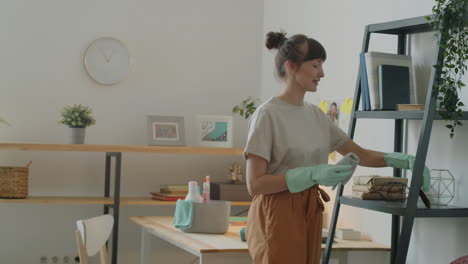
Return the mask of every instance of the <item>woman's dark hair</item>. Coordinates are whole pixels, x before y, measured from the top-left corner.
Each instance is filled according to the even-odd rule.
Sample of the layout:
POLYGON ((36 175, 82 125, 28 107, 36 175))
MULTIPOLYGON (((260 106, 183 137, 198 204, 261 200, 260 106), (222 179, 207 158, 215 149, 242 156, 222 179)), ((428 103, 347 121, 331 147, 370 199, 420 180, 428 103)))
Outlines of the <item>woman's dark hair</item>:
POLYGON ((317 41, 302 34, 296 34, 289 38, 286 38, 286 32, 268 32, 266 40, 266 46, 269 50, 273 49, 277 49, 277 53, 275 57, 276 70, 279 77, 283 78, 287 75, 284 67, 285 61, 290 60, 299 65, 305 61, 317 59, 326 60, 326 52, 323 46, 317 41))

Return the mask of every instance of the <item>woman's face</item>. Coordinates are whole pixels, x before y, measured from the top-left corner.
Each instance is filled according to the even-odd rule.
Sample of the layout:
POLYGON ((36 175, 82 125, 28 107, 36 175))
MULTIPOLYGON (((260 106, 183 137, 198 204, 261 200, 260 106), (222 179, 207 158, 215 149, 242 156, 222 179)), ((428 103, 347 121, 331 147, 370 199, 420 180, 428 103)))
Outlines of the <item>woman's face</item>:
POLYGON ((317 87, 319 83, 320 79, 324 77, 323 65, 323 61, 320 59, 313 59, 315 60, 310 60, 303 62, 295 72, 295 81, 305 92, 308 91, 313 92, 317 91, 317 87))

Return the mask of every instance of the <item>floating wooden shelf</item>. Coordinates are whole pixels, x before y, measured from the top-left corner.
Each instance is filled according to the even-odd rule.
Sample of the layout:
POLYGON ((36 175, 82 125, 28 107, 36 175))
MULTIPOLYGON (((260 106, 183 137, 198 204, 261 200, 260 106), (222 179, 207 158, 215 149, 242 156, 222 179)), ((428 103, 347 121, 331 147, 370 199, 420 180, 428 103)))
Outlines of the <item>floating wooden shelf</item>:
POLYGON ((88 152, 122 152, 145 153, 163 153, 186 154, 200 154, 223 155, 242 155, 244 149, 238 148, 219 148, 197 147, 164 146, 127 145, 107 145, 85 144, 55 144, 33 143, 20 143, 16 142, 6 143, 0 143, 0 150, 11 150, 34 151, 65 151, 88 152))
MULTIPOLYGON (((113 197, 108 198, 102 197, 83 197, 75 196, 77 197, 57 196, 32 196, 22 199, 15 198, 13 199, 6 199, 4 198, 0 199, 0 203, 12 203, 35 204, 89 204, 110 205, 114 204, 113 197)), ((120 197, 120 205, 174 205, 177 203, 174 201, 163 201, 153 200, 148 197, 120 197)), ((249 206, 252 202, 244 201, 233 201, 230 205, 237 206, 249 206)))
POLYGON ((21 199, 21 198, 6 199, 4 198, 0 199, 0 203, 14 203, 35 204, 113 204, 113 198, 95 197, 78 197, 68 196, 70 197, 64 196, 31 196, 26 198, 21 199))

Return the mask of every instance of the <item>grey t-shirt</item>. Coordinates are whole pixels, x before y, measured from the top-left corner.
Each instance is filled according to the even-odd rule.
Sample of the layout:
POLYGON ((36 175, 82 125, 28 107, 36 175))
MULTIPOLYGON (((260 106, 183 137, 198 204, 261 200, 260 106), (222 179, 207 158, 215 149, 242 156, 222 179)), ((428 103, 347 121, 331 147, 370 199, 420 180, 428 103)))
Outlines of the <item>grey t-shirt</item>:
POLYGON ((253 115, 249 126, 249 130, 247 142, 244 152, 244 158, 247 154, 253 154, 261 157, 268 161, 268 174, 284 174, 289 169, 307 166, 313 166, 327 163, 329 153, 334 151, 342 146, 349 138, 346 133, 336 126, 317 106, 304 102, 304 106, 299 106, 288 103, 274 96, 258 107, 253 115))

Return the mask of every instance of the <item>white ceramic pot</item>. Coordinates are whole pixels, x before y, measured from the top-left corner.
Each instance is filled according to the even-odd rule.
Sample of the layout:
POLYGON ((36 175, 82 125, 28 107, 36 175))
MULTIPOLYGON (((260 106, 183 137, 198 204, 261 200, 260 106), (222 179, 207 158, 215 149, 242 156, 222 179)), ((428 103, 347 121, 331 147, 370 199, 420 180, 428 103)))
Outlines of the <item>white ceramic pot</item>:
POLYGON ((69 127, 69 144, 84 144, 85 132, 85 128, 81 128, 69 127))

